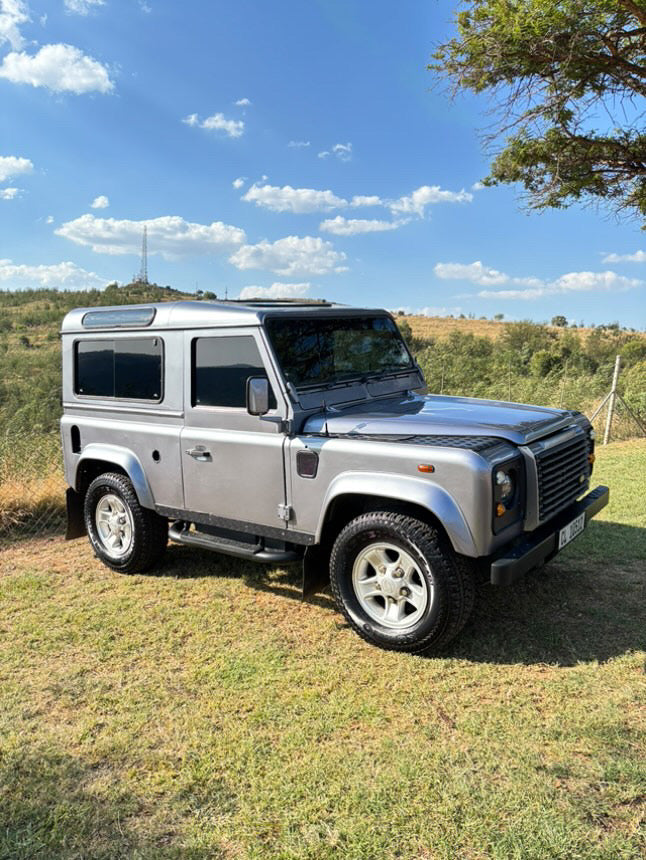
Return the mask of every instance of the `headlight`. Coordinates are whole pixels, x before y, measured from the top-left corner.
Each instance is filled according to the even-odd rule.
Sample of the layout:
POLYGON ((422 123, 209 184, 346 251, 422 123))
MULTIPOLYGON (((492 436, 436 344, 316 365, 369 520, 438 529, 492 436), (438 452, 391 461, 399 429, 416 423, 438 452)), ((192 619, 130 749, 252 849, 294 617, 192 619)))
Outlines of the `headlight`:
POLYGON ((501 502, 506 503, 514 496, 515 486, 513 478, 510 473, 503 470, 498 470, 495 475, 495 481, 498 488, 498 497, 501 502))
POLYGON ((492 533, 497 534, 509 526, 517 522, 522 518, 525 508, 525 476, 523 458, 518 454, 513 460, 509 460, 493 468, 491 474, 493 503, 492 508, 492 533))

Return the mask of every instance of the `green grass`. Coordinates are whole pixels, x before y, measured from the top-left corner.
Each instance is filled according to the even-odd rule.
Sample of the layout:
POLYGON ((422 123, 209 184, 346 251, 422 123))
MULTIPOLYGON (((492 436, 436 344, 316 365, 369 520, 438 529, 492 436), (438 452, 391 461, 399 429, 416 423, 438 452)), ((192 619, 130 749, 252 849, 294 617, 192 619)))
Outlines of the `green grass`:
POLYGON ((11 547, 0 557, 0 858, 150 858, 428 860, 461 858, 626 860, 643 856, 644 768, 644 608, 646 443, 622 443, 600 449, 595 478, 611 486, 612 504, 557 561, 509 589, 482 588, 472 622, 443 657, 428 659, 381 652, 360 641, 342 622, 326 593, 305 604, 298 599, 298 571, 265 570, 182 547, 171 547, 160 575, 126 577, 111 573, 93 558, 85 540, 66 544, 57 538, 11 547))

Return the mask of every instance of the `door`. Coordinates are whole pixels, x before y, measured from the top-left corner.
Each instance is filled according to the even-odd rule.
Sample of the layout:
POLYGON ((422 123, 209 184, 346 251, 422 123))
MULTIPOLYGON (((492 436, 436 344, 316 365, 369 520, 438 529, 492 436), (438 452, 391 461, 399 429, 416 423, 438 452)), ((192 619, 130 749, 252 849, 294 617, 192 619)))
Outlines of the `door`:
POLYGON ((246 381, 251 376, 265 376, 269 378, 272 391, 269 416, 280 417, 285 407, 257 329, 225 329, 187 332, 185 336, 185 365, 186 419, 181 438, 185 507, 189 512, 208 514, 216 518, 214 524, 251 531, 253 525, 283 529, 287 524, 279 517, 279 506, 285 503, 284 435, 277 424, 249 414, 246 408, 246 381))

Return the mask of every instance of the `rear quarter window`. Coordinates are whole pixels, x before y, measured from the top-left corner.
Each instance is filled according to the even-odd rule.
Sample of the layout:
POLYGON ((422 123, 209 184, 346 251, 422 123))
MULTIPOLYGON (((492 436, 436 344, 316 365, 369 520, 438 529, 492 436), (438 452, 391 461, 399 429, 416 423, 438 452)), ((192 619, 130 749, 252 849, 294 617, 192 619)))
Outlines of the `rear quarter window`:
POLYGON ((163 344, 160 337, 80 340, 75 344, 75 393, 81 396, 156 401, 161 401, 163 393, 163 344))

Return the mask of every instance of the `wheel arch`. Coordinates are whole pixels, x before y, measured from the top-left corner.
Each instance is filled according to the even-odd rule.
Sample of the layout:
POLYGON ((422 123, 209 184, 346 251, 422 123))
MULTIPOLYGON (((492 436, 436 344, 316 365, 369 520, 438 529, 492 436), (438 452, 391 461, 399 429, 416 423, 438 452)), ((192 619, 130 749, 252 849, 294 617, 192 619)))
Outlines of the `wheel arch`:
POLYGON ((76 466, 74 476, 73 489, 78 493, 84 495, 90 483, 99 475, 105 472, 118 472, 128 477, 132 484, 140 506, 154 510, 155 506, 152 492, 139 458, 130 450, 124 447, 106 444, 91 443, 85 446, 76 466))
POLYGON ((317 531, 317 542, 326 546, 346 523, 356 516, 369 511, 386 509, 407 514, 432 525, 442 533, 456 552, 462 555, 474 557, 478 555, 475 542, 461 509, 447 491, 441 487, 413 478, 408 478, 397 475, 362 473, 345 473, 334 480, 328 489, 317 531))

